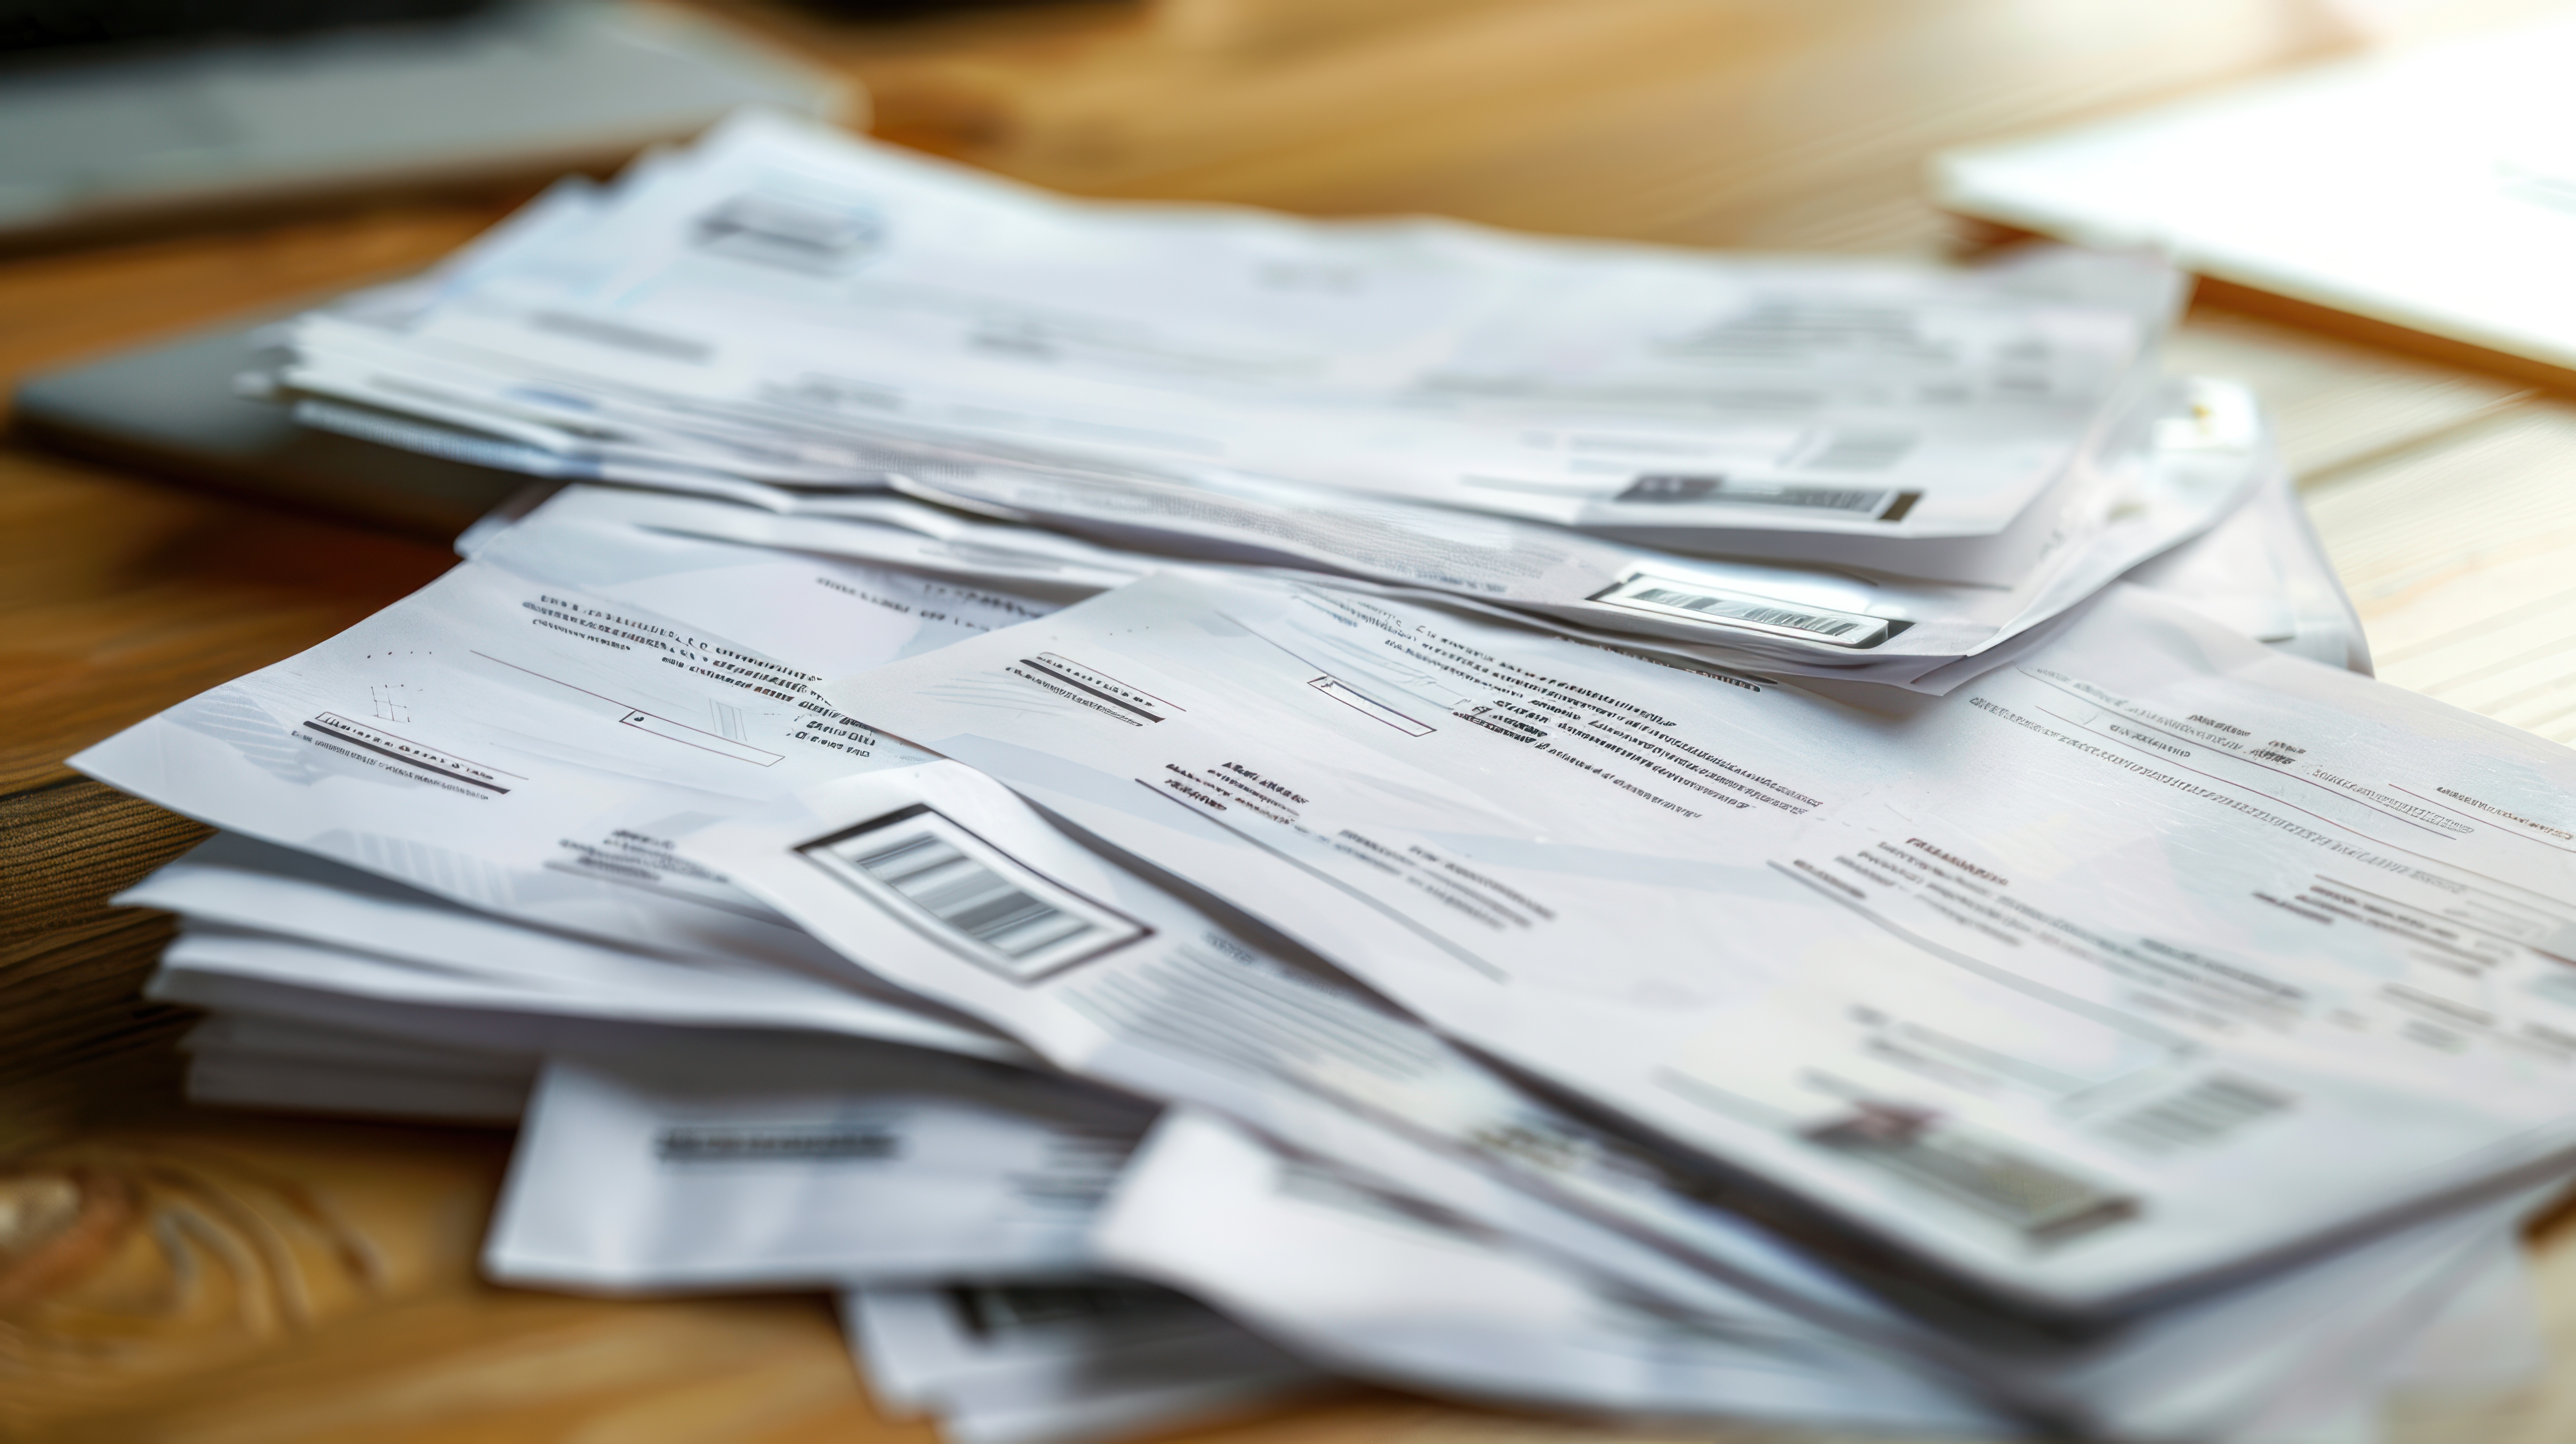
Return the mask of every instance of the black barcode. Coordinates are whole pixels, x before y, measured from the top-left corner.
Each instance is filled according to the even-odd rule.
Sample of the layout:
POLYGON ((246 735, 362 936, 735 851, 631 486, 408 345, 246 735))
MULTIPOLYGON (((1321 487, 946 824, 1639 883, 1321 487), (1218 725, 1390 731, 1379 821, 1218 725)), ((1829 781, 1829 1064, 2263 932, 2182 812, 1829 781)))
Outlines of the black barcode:
POLYGON ((825 208, 777 196, 742 195, 725 202, 700 216, 695 225, 697 243, 703 248, 735 257, 810 272, 829 271, 848 259, 873 249, 881 239, 881 227, 874 216, 825 208))
POLYGON ((1845 636, 1862 624, 1856 621, 1812 614, 1787 609, 1747 604, 1730 598, 1688 593, 1660 587, 1646 587, 1629 594, 1637 599, 1709 615, 1792 628, 1830 637, 1845 636))
POLYGON ((1760 498, 1768 504, 1845 511, 1867 514, 1877 511, 1886 501, 1887 492, 1876 489, 1864 490, 1813 488, 1781 488, 1760 498))
MULTIPOLYGON (((1693 504, 1770 507, 1847 512, 1863 517, 1877 517, 1903 495, 1881 488, 1857 488, 1756 480, 1748 481, 1713 475, 1641 474, 1611 500, 1617 503, 1661 505, 1693 504)), ((1841 459, 1826 461, 1823 457, 1850 458, 1864 456, 1863 450, 1843 451, 1839 440, 1808 465, 1841 470, 1873 469, 1841 459)), ((1885 454, 1880 466, 1891 463, 1902 451, 1885 454)))
POLYGON ((982 1285, 951 1287, 950 1298, 971 1331, 985 1337, 1020 1329, 1104 1319, 1192 1312, 1192 1305, 1184 1296, 1150 1285, 1107 1283, 1055 1285, 982 1285))
POLYGON ((2054 1243, 2131 1219, 2139 1213, 2138 1199, 2003 1146, 1939 1125, 1890 1127, 1884 1117, 1864 1116, 1814 1130, 1810 1139, 1857 1161, 1866 1162, 2015 1227, 2036 1243, 2054 1243))
POLYGON ((677 1126, 664 1129, 656 1140, 656 1156, 667 1162, 857 1161, 895 1158, 901 1151, 901 1136, 887 1127, 786 1126, 772 1127, 716 1126, 677 1126))
POLYGON ((1152 935, 1153 929, 1033 868, 931 808, 916 804, 796 849, 866 900, 933 940, 1014 981, 1028 984, 1152 935))
POLYGON ((2294 1101, 2291 1095, 2242 1080, 2221 1076, 2207 1079, 2176 1095, 2154 1102, 2109 1122, 2102 1131, 2106 1137, 2150 1153, 2163 1153, 2190 1146, 2215 1143, 2256 1119, 2287 1110, 2294 1101))
POLYGON ((881 850, 851 858, 852 864, 959 934, 1016 960, 1095 931, 1091 923, 1027 892, 938 835, 918 834, 881 850))

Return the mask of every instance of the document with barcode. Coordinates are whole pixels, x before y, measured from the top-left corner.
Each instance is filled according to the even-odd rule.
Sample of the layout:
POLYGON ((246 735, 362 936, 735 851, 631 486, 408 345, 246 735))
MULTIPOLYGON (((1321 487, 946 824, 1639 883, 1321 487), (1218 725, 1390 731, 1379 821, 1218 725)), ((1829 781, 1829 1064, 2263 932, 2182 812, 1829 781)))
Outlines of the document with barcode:
POLYGON ((881 990, 852 987, 846 966, 818 973, 733 959, 677 958, 509 920, 343 865, 232 834, 221 834, 116 897, 121 905, 163 908, 183 916, 181 937, 165 953, 147 991, 156 999, 219 1011, 239 1010, 450 1045, 503 1049, 533 1058, 579 1042, 596 1028, 634 1024, 804 1031, 896 1040, 984 1056, 1026 1060, 1023 1049, 960 1020, 933 1015, 881 990))
POLYGON ((975 1277, 1075 1276, 1092 1270, 1088 1237, 1099 1205, 1154 1113, 1135 1099, 1004 1064, 860 1040, 701 1031, 693 1036, 646 1034, 551 1059, 538 1083, 484 1251, 487 1271, 505 1282, 628 1291, 975 1277))
POLYGON ((2576 1000, 2564 959, 2576 956, 2576 766, 2561 749, 2402 691, 2267 650, 2136 592, 2116 589, 2055 642, 1943 699, 1857 706, 1739 677, 1715 677, 1421 608, 1297 587, 1160 579, 883 671, 844 700, 876 727, 984 770, 1111 844, 1243 908, 1458 1037, 1721 1157, 1794 1182, 1814 1206, 2035 1307, 2118 1312, 2333 1229, 2366 1230, 2461 1190, 2500 1189, 2576 1147, 2576 1000), (1051 656, 1154 702, 1127 706, 1069 684, 1051 656))
POLYGON ((942 1437, 963 1444, 1083 1444, 1116 1434, 1175 1429, 1254 1409, 1288 1395, 1332 1389, 1335 1377, 1192 1298, 1126 1278, 962 1281, 942 1285, 872 1284, 848 1291, 841 1298, 845 1329, 880 1413, 897 1418, 935 1414, 942 1437))
POLYGON ((883 484, 893 472, 875 449, 885 436, 993 439, 1101 459, 1192 462, 1560 523, 1697 538, 1699 551, 1795 550, 1804 536, 1876 541, 1996 536, 2066 474, 2172 314, 2181 291, 2169 269, 2143 259, 2063 253, 1975 272, 1890 263, 1718 259, 1679 250, 1517 237, 1436 219, 1322 224, 1235 210, 1077 203, 830 131, 752 114, 598 192, 570 193, 462 254, 428 284, 299 322, 286 383, 303 394, 525 441, 573 469, 645 463, 797 484, 883 484))
POLYGON ((1738 1320, 1713 1320, 1665 1307, 1302 1162, 1210 1114, 1173 1108, 1158 1123, 1123 1178, 1096 1236, 1105 1258, 1127 1271, 1184 1288, 1354 1376, 1500 1403, 1598 1409, 1652 1417, 1715 1416, 1962 1437, 2019 1433, 2015 1419, 1861 1346, 1738 1320))
POLYGON ((717 874, 683 860, 675 843, 692 829, 834 775, 920 759, 817 697, 819 680, 1042 615, 1054 602, 797 553, 537 518, 501 534, 431 585, 319 646, 186 702, 84 752, 74 763, 94 776, 200 820, 394 879, 469 907, 667 957, 749 961, 847 975, 847 966, 717 874))
MULTIPOLYGON (((1361 1189, 1206 1112, 1169 1109, 1131 1161, 1096 1236, 1102 1253, 1121 1267, 1209 1298, 1275 1336, 1360 1375, 1501 1402, 1620 1410, 1652 1416, 1745 1416, 1883 1432, 1987 1437, 2024 1431, 1972 1395, 1889 1369, 1886 1358, 1849 1340, 1825 1341, 1679 1312, 1399 1200, 1361 1189)), ((2189 1389, 2149 1382, 2162 1417, 2130 1416, 2119 1438, 2329 1439, 2354 1398, 2372 1398, 2471 1339, 2487 1341, 2490 1379, 2529 1356, 2531 1329, 2512 1316, 2522 1271, 2509 1210, 2446 1220, 2317 1272, 2303 1293, 2187 1321, 2175 1332, 2211 1362, 2189 1389), (2248 1376, 2300 1380, 2247 1415, 2208 1412, 2248 1376), (2347 1388, 2315 1387, 2328 1370, 2346 1374, 2347 1388)))
MULTIPOLYGON (((535 515, 537 525, 581 521, 829 554, 1070 599, 1163 570, 1282 568, 1333 575, 1346 585, 1523 617, 1577 636, 1733 668, 1866 680, 1941 692, 2150 556, 2178 565, 2228 538, 2197 535, 2280 471, 2246 392, 2229 384, 2178 381, 2142 401, 2135 433, 2107 459, 2101 485, 2083 489, 2055 514, 2048 556, 2010 586, 1972 586, 1769 563, 1715 561, 1641 549, 1527 521, 1221 475, 1079 469, 943 451, 903 485, 947 507, 890 495, 817 495, 765 488, 752 500, 585 485, 568 486, 535 515), (1037 527, 987 520, 948 507, 1035 521, 1037 527)), ((2256 583, 2232 585, 2263 603, 2284 589, 2269 576, 2300 538, 2294 521, 2233 538, 2256 583)))
MULTIPOLYGON (((1057 829, 987 776, 944 762, 842 778, 697 838, 697 852, 870 970, 1000 1027, 1060 1066, 1138 1094, 1221 1112, 1344 1174, 1731 1333, 1749 1332, 1798 1349, 1868 1343, 1936 1382, 2014 1410, 2122 1435, 2207 1437, 2253 1416, 2306 1354, 2249 1340, 2307 1340, 2283 1325, 2379 1296, 2448 1256, 2464 1218, 2456 1214, 2274 1273, 2216 1298, 2035 1350, 2024 1335, 2000 1354, 1952 1348, 1954 1339, 1993 1327, 1954 1313, 1929 1321, 1890 1308, 1836 1268, 1869 1272, 1865 1248, 1828 1267, 1778 1242, 1775 1219, 1741 1213, 1726 1182, 1663 1145, 1573 1114, 1400 1015, 1285 938, 1205 899, 1192 905, 1057 829), (1034 972, 971 930, 853 879, 831 852, 882 856, 876 838, 935 830, 958 845, 942 870, 962 892, 1081 901, 1130 925, 1069 965, 1034 972)), ((2516 1197, 2465 1221, 2473 1233, 2508 1228, 2532 1200, 2516 1197)))

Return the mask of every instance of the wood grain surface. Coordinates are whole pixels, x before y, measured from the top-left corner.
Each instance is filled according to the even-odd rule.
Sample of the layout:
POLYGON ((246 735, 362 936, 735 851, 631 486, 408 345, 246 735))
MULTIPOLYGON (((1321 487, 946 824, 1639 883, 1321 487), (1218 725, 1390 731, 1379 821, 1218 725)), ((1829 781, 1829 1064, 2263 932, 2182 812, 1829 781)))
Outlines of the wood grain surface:
MULTIPOLYGON (((928 1441, 925 1425, 880 1419, 863 1395, 824 1300, 810 1296, 610 1302, 489 1287, 472 1264, 509 1141, 504 1133, 242 1117, 180 1107, 169 1041, 186 1020, 135 995, 168 926, 104 898, 203 835, 198 826, 79 779, 61 764, 72 751, 194 693, 309 646, 425 582, 451 562, 443 550, 15 449, 0 449, 0 1438, 76 1441, 928 1441)), ((750 2, 701 6, 867 83, 883 135, 1029 180, 1091 194, 1255 203, 1325 214, 1429 211, 1547 231, 1702 245, 1942 253, 1983 239, 1925 205, 1917 178, 1930 150, 2097 114, 2370 45, 2408 44, 2537 9, 2503 0, 2424 5, 2241 0, 1168 0, 1155 4, 1063 4, 862 27, 750 2)), ((2205 306, 2174 344, 2174 368, 2247 379, 2270 404, 2322 535, 2365 617, 2384 677, 2564 741, 2576 724, 2576 404, 2522 381, 2205 306)), ((427 263, 491 223, 506 207, 473 197, 0 261, 0 376, 427 263)), ((1596 1427, 1356 1392, 1198 1435, 1246 1444, 1513 1444, 1595 1437, 1596 1427)), ((2511 1397, 2408 1403, 2394 1429, 2405 1440, 2576 1438, 2576 1242, 2539 1252, 2557 1368, 2511 1397)), ((1751 1441, 1822 1436, 1707 1425, 1673 1437, 1751 1441)))

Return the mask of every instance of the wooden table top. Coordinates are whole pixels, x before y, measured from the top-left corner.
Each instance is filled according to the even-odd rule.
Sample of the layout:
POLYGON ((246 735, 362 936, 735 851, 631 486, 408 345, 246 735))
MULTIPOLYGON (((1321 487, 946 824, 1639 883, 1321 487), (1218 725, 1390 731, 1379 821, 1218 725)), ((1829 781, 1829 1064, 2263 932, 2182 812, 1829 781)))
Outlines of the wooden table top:
MULTIPOLYGON (((201 837, 204 829, 76 777, 61 759, 158 709, 317 642, 431 579, 453 560, 442 547, 218 499, 126 473, 0 448, 0 1439, 229 1441, 928 1440, 927 1428, 873 1413, 821 1296, 606 1302, 489 1287, 472 1265, 509 1139, 503 1132, 263 1118, 180 1107, 170 1044, 189 1019, 136 997, 168 924, 102 900, 201 837)), ((1981 238, 1925 205, 1917 177, 1929 151, 2116 110, 2372 45, 2404 45, 2539 9, 2516 0, 2090 0, 1196 0, 1054 5, 870 26, 715 0, 703 6, 867 84, 881 135, 1077 193, 1248 202, 1322 214, 1434 212, 1538 230, 1709 246, 1942 254, 1981 238)), ((2247 379, 2274 410, 2311 512, 2365 619, 2382 677, 2567 742, 2576 729, 2576 403, 2519 382, 2202 304, 2172 347, 2174 368, 2247 379)), ((400 201, 264 224, 0 259, 0 377, 429 262, 497 219, 512 196, 400 201)), ((1468 1444, 1597 1434, 1581 1421, 1508 1416, 1359 1390, 1198 1436, 1250 1444, 1468 1444)), ((2544 1441, 2576 1437, 2576 1242, 2551 1229, 2536 1245, 2557 1368, 2517 1397, 2407 1406, 2397 1437, 2544 1441)), ((1822 1438, 1711 1425, 1690 1438, 1822 1438)))

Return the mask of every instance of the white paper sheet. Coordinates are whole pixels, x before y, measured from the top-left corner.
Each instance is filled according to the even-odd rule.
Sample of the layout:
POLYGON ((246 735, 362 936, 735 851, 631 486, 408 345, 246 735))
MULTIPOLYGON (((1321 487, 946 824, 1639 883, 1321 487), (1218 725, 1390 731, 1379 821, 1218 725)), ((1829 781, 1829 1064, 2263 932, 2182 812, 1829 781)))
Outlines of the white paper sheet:
POLYGON ((1098 1279, 1049 1284, 999 1283, 939 1286, 869 1285, 842 1295, 844 1327, 881 1411, 900 1418, 930 1412, 951 1444, 1068 1444, 1208 1423, 1224 1416, 1333 1386, 1321 1371, 1188 1298, 1128 1280, 1098 1279))
POLYGON ((2576 769, 2558 748, 2409 694, 2271 652, 2133 593, 2114 592, 2043 652, 1896 718, 1786 690, 1694 676, 1551 639, 1313 591, 1155 579, 992 640, 879 672, 851 705, 890 732, 982 768, 1118 846, 1253 912, 1462 1038, 1802 1192, 1819 1206, 2015 1295, 2061 1308, 2112 1309, 2452 1189, 2552 1165, 2573 1142, 2561 1079, 2576 1059, 2576 1019, 2556 988, 2576 925, 2567 911, 2576 769))
POLYGON ((1152 1116, 1150 1107, 1058 1075, 883 1044, 782 1035, 647 1039, 550 1058, 533 1099, 483 1254, 487 1273, 506 1282, 617 1291, 852 1283, 870 1279, 1047 1277, 1092 1271, 1088 1234, 1106 1189, 1152 1116))
POLYGON ((1233 209, 1084 205, 808 126, 748 115, 614 188, 488 245, 368 318, 389 340, 327 315, 300 326, 292 385, 415 413, 477 414, 559 452, 651 452, 763 479, 870 478, 865 452, 812 439, 851 430, 996 438, 1112 457, 1192 460, 1551 520, 1688 537, 1694 550, 1997 535, 2013 525, 2096 428, 2172 311, 2176 288, 2148 262, 2057 256, 1981 274, 1855 263, 1722 259, 1634 246, 1520 238, 1435 220, 1321 224, 1233 209), (766 440, 745 430, 744 417, 792 424, 766 440))
POLYGON ((2405 54, 2372 55, 2210 92, 2069 131, 1955 150, 1936 157, 1930 180, 1942 205, 2010 225, 2098 244, 2155 246, 2198 273, 2560 367, 2576 366, 2576 304, 2557 278, 2576 181, 2564 138, 2576 116, 2562 77, 2576 56, 2576 24, 2536 10, 2528 23, 2405 54))
POLYGON ((737 960, 675 958, 509 921, 355 868, 234 834, 220 834, 115 897, 121 905, 160 907, 183 915, 184 932, 154 984, 158 996, 204 1005, 218 1002, 222 980, 377 1001, 381 1032, 417 1032, 401 1019, 404 1004, 496 1010, 525 1015, 509 1036, 530 1036, 584 1020, 702 1026, 791 1028, 869 1037, 1005 1059, 1026 1057, 1015 1045, 837 965, 817 972, 737 960))
MULTIPOLYGON (((2440 1281, 2450 1252, 2507 1223, 2452 1217, 2372 1243, 2366 1269, 2339 1255, 2141 1319, 2092 1342, 2048 1341, 1998 1326, 1994 1316, 1932 1306, 1925 1320, 1905 1316, 1722 1205, 1763 1197, 1543 1102, 1300 958, 1296 946, 1242 921, 1222 925, 1055 833, 988 779, 950 763, 848 778, 701 838, 711 859, 875 971, 1003 1025, 1058 1064, 1144 1094, 1218 1109, 1377 1188, 1424 1201, 1678 1308, 1793 1334, 1811 1322, 2056 1416, 2141 1435, 2201 1431, 2259 1408, 2324 1317, 2377 1321, 2357 1304, 2440 1281), (979 894, 1019 898, 1027 946, 967 937, 868 869, 905 874, 917 859, 931 881, 974 881, 979 894), (886 915, 908 921, 906 933, 883 928, 886 915)), ((1806 1237, 1864 1272, 1888 1262, 1806 1237)), ((1933 1302, 1900 1276, 1918 1308, 1933 1302)))
MULTIPOLYGON (((1972 1396, 1873 1370, 1870 1356, 1835 1342, 1694 1318, 1610 1289, 1419 1207, 1365 1192, 1205 1114, 1177 1108, 1166 1115, 1122 1180, 1098 1235, 1103 1256, 1124 1269, 1195 1291, 1313 1355, 1362 1376, 1493 1401, 1660 1416, 1764 1418, 1879 1430, 1994 1436, 2024 1433, 2029 1423, 1981 1412, 1972 1396)), ((2346 1264, 2333 1289, 2290 1313, 2220 1310, 2182 1326, 2208 1356, 2251 1355, 2266 1378, 2256 1407, 2207 1412, 2206 1378, 2185 1384, 2156 1419, 2130 1419, 2120 1436, 2292 1444, 2356 1420, 2370 1425, 2394 1381, 2484 1343, 2527 1361, 2533 1332, 2511 1309, 2522 1270, 2511 1226, 2456 1229, 2430 1276, 2417 1265, 2364 1255, 2346 1264)))
POLYGON ((2024 1433, 2026 1424, 1979 1405, 1974 1396, 1889 1367, 1882 1357, 1803 1330, 1700 1319, 1616 1292, 1425 1208, 1361 1189, 1327 1170, 1297 1162, 1209 1115, 1176 1109, 1165 1116, 1119 1187, 1097 1238, 1104 1261, 1206 1298, 1334 1368, 1365 1378, 1490 1402, 1644 1415, 1746 1418, 1834 1427, 1986 1437, 2024 1433))
POLYGON ((428 587, 317 647, 187 702, 82 753, 74 764, 117 787, 226 828, 384 875, 485 911, 671 957, 748 961, 809 970, 839 966, 800 933, 716 877, 678 861, 673 842, 692 829, 827 776, 915 759, 814 699, 813 682, 1044 613, 1053 605, 838 561, 636 532, 519 525, 428 587))
POLYGON ((409 1118, 472 1123, 515 1123, 522 1114, 540 1063, 532 1054, 466 1048, 246 1012, 224 1012, 199 1023, 179 1044, 189 1059, 184 1091, 191 1103, 295 1112, 409 1118))

